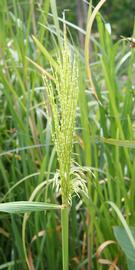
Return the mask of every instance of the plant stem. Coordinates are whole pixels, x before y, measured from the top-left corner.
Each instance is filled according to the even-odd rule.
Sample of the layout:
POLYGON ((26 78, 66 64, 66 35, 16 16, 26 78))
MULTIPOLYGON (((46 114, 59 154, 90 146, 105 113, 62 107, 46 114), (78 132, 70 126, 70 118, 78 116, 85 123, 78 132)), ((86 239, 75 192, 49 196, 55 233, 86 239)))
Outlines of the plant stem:
POLYGON ((69 209, 68 207, 61 210, 61 217, 62 233, 62 254, 63 266, 63 270, 68 270, 68 262, 69 258, 67 257, 69 257, 68 252, 68 234, 69 226, 68 228, 69 224, 69 209))

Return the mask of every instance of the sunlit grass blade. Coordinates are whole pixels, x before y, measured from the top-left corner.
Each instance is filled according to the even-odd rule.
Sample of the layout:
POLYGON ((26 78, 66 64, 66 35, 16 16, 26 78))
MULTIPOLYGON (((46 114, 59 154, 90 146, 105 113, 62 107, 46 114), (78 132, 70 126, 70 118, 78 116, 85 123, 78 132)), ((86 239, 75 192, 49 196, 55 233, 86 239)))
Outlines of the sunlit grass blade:
POLYGON ((120 140, 111 138, 97 137, 97 141, 112 145, 122 147, 131 148, 135 148, 135 141, 133 140, 120 140))
POLYGON ((59 70, 58 65, 54 59, 51 55, 46 49, 40 42, 37 38, 33 36, 33 39, 36 44, 37 48, 42 52, 45 58, 46 59, 47 59, 50 64, 55 70, 59 72, 59 70))
POLYGON ((3 269, 11 269, 11 267, 19 264, 19 261, 11 261, 0 265, 0 270, 3 269))
MULTIPOLYGON (((87 25, 85 41, 85 59, 86 71, 90 86, 95 97, 99 102, 99 99, 96 92, 95 86, 93 82, 91 70, 89 66, 90 62, 90 53, 89 44, 91 36, 91 32, 93 23, 98 12, 106 0, 100 0, 96 7, 95 7, 93 12, 89 18, 87 25)), ((91 6, 90 7, 91 9, 91 6)))
POLYGON ((44 76, 47 76, 49 79, 54 80, 53 76, 48 72, 44 69, 38 64, 32 60, 28 57, 27 56, 28 61, 34 65, 40 73, 41 74, 44 76))
POLYGON ((53 18, 57 34, 59 45, 61 48, 62 42, 60 32, 59 20, 58 19, 57 9, 56 0, 50 0, 51 9, 53 16, 53 18))
POLYGON ((47 203, 37 202, 21 201, 17 201, 19 202, 0 203, 0 212, 15 213, 21 213, 37 211, 54 210, 58 209, 62 209, 64 207, 61 205, 51 204, 47 203))

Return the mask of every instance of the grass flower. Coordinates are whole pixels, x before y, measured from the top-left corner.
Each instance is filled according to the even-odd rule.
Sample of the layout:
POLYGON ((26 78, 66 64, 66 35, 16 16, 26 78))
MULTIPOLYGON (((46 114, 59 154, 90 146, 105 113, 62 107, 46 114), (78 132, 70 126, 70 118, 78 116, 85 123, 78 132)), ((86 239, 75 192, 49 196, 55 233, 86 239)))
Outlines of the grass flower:
POLYGON ((64 38, 63 46, 61 52, 58 57, 57 62, 58 66, 58 70, 53 70, 53 74, 54 80, 50 81, 47 77, 44 77, 45 87, 49 103, 48 110, 48 114, 51 109, 52 121, 52 136, 55 146, 59 165, 59 169, 60 187, 62 198, 62 203, 68 207, 62 209, 61 214, 62 236, 63 270, 68 270, 68 236, 69 210, 69 206, 72 201, 72 194, 77 185, 74 184, 74 178, 71 173, 72 161, 72 153, 74 133, 76 111, 78 95, 79 90, 78 79, 78 70, 77 61, 76 57, 73 57, 67 43, 66 35, 65 33, 64 38))
POLYGON ((59 72, 53 71, 55 83, 51 81, 49 81, 47 77, 44 77, 45 89, 46 89, 52 116, 52 135, 53 139, 56 149, 58 159, 62 198, 62 202, 65 204, 68 204, 70 200, 73 186, 70 172, 71 170, 72 152, 74 132, 76 111, 78 94, 79 90, 78 81, 78 70, 76 57, 73 57, 69 48, 65 39, 61 54, 58 59, 59 72))

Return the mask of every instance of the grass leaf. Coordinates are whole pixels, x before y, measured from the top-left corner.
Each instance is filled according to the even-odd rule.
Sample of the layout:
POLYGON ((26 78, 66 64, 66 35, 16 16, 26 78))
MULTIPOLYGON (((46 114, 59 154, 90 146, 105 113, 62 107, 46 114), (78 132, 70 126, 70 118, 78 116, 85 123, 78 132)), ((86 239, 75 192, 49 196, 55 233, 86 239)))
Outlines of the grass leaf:
POLYGON ((63 208, 63 206, 54 204, 38 202, 21 201, 17 201, 19 202, 0 203, 0 212, 15 213, 21 213, 37 211, 42 211, 46 210, 59 209, 63 208))

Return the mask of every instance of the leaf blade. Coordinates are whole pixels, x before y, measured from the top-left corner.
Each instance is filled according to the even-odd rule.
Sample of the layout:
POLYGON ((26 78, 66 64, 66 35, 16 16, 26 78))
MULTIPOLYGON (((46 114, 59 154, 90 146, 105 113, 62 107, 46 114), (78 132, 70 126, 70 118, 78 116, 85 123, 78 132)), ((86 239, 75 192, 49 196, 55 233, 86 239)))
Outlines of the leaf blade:
POLYGON ((21 201, 17 201, 19 202, 12 202, 4 203, 0 203, 0 212, 13 213, 11 214, 17 213, 21 213, 37 211, 51 210, 54 209, 54 210, 63 208, 63 206, 61 205, 47 203, 37 202, 21 201))

